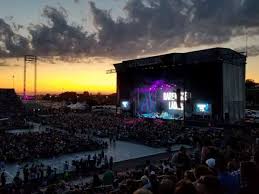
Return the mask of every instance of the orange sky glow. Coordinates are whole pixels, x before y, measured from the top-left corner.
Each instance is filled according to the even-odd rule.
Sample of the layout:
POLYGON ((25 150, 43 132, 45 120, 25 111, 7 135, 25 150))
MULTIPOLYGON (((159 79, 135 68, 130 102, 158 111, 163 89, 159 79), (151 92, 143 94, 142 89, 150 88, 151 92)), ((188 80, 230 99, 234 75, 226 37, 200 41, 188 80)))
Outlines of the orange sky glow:
MULTIPOLYGON (((116 92, 116 74, 106 74, 106 69, 113 69, 113 64, 120 61, 107 58, 86 58, 76 62, 67 62, 56 60, 53 64, 47 61, 38 60, 38 77, 37 88, 38 94, 49 93, 60 93, 66 91, 74 91, 79 92, 88 91, 94 93, 100 92, 106 94, 112 93, 116 92)), ((2 60, 1 64, 8 64, 11 66, 0 66, 0 75, 1 79, 0 84, 0 88, 13 88, 13 80, 12 76, 14 75, 14 87, 17 93, 21 94, 23 90, 23 59, 18 59, 14 58, 12 59, 8 59, 2 60)), ((259 75, 258 64, 259 56, 255 57, 248 57, 247 64, 246 79, 253 79, 259 83, 259 75)), ((27 70, 27 86, 26 88, 29 95, 33 90, 34 69, 33 65, 29 64, 27 70)))
MULTIPOLYGON (((113 65, 116 61, 110 59, 102 58, 94 58, 92 59, 82 60, 79 62, 73 62, 55 61, 54 64, 48 62, 38 61, 38 70, 37 89, 38 93, 58 93, 66 91, 74 91, 79 92, 88 91, 94 93, 100 92, 103 93, 114 93, 116 90, 116 74, 106 74, 106 69, 112 69, 113 65)), ((4 66, 0 67, 0 78, 1 76, 0 88, 13 88, 13 74, 14 76, 14 86, 17 93, 22 93, 23 89, 23 59, 8 59, 4 62, 13 65, 11 66, 4 66)), ((34 86, 34 66, 30 63, 27 68, 27 76, 26 89, 29 94, 33 92, 34 86)))

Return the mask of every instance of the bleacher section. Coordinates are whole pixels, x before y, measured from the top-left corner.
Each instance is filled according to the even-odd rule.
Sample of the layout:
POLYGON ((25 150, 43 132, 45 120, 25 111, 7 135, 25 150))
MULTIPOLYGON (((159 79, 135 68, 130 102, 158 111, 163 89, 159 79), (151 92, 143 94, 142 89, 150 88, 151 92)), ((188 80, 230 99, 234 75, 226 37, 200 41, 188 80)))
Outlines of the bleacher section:
POLYGON ((0 118, 10 118, 23 116, 24 112, 24 107, 22 102, 15 92, 15 90, 13 89, 0 89, 0 118))

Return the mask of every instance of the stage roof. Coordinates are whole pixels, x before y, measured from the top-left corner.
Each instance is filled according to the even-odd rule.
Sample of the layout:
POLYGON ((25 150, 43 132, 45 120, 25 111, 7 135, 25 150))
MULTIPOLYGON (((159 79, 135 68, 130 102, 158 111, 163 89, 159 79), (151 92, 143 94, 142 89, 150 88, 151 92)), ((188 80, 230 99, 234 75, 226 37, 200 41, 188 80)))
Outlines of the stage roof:
POLYGON ((117 72, 124 71, 131 69, 139 69, 149 67, 157 67, 164 66, 168 67, 170 66, 181 65, 194 64, 211 62, 220 61, 224 61, 243 60, 245 66, 246 57, 247 56, 242 53, 238 52, 228 48, 222 48, 216 47, 218 48, 214 48, 184 53, 171 53, 162 55, 154 56, 143 58, 131 60, 123 61, 120 63, 114 64, 114 66, 117 72))

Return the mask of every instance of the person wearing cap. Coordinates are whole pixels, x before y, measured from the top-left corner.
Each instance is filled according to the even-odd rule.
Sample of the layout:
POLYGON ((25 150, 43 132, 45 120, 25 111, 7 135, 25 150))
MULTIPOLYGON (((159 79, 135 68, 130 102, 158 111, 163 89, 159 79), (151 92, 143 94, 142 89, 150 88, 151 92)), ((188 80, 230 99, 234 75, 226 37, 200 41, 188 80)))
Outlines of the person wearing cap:
POLYGON ((215 168, 216 162, 217 161, 213 158, 210 158, 205 161, 205 162, 208 167, 213 173, 216 177, 217 173, 217 172, 215 168))

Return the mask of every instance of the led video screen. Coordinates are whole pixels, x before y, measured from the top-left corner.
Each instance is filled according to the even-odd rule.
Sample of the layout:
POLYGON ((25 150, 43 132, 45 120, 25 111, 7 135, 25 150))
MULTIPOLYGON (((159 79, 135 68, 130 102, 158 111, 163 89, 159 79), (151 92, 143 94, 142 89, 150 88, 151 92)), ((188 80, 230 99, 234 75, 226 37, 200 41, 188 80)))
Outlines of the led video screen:
POLYGON ((196 103, 194 107, 194 113, 198 115, 210 115, 212 112, 211 108, 211 104, 205 103, 196 103))
POLYGON ((135 111, 137 116, 144 118, 150 118, 169 119, 182 120, 184 116, 183 117, 184 111, 184 103, 187 99, 188 94, 179 86, 173 83, 169 83, 163 80, 156 80, 147 85, 140 87, 136 88, 132 94, 135 106, 135 111))

